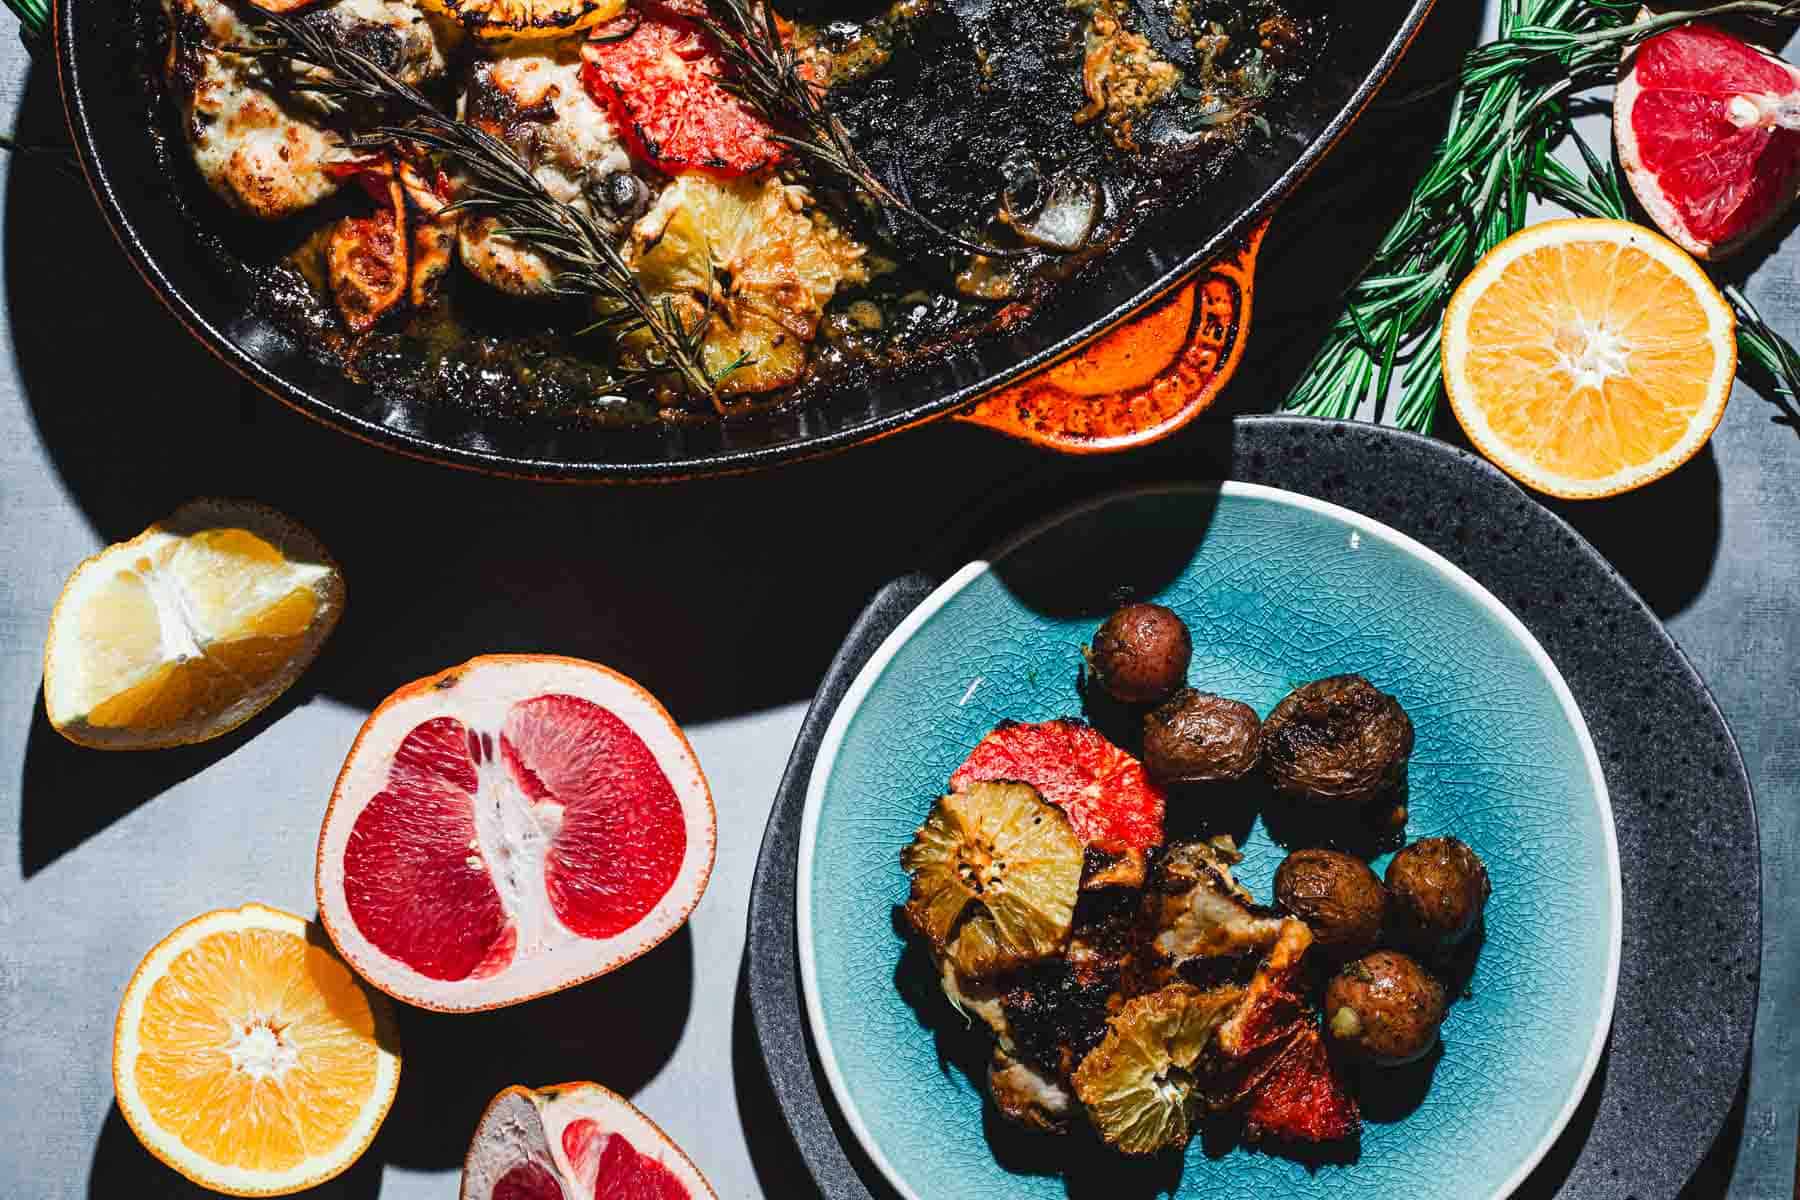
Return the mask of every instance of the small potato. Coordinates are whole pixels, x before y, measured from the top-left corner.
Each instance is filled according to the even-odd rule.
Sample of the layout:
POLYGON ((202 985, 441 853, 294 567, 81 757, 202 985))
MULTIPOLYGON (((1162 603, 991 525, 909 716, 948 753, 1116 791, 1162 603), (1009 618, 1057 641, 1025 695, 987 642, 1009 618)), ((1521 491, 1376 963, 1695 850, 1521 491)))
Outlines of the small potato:
POLYGON ((1125 704, 1153 703, 1164 699, 1184 684, 1192 652, 1191 634, 1179 617, 1165 606, 1137 602, 1115 611, 1096 632, 1087 659, 1099 683, 1111 697, 1125 704))
POLYGON ((1454 836, 1422 839, 1397 852, 1385 872, 1396 940, 1428 954, 1461 943, 1476 926, 1492 889, 1485 865, 1472 849, 1454 836))
POLYGON ((1363 805, 1396 788, 1404 778, 1414 739, 1412 724, 1397 700, 1356 675, 1342 675, 1306 684, 1282 700, 1263 723, 1262 736, 1265 764, 1272 782, 1282 793, 1303 800, 1336 805, 1363 805))
POLYGON ((1243 778, 1256 768, 1260 760, 1260 722, 1253 708, 1239 702, 1185 687, 1144 718, 1144 762, 1152 777, 1163 783, 1196 783, 1229 781, 1243 778))
POLYGON ((1442 985, 1411 958, 1393 950, 1378 950, 1346 965, 1327 985, 1324 1012, 1327 1029, 1335 1042, 1378 1066, 1396 1066, 1414 1061, 1431 1051, 1446 1013, 1446 994, 1442 985))
POLYGON ((1327 849, 1303 849, 1288 856, 1275 875, 1275 899, 1280 908, 1308 924, 1320 949, 1337 958, 1355 957, 1373 948, 1379 938, 1386 917, 1388 898, 1386 889, 1365 862, 1351 855, 1327 849))

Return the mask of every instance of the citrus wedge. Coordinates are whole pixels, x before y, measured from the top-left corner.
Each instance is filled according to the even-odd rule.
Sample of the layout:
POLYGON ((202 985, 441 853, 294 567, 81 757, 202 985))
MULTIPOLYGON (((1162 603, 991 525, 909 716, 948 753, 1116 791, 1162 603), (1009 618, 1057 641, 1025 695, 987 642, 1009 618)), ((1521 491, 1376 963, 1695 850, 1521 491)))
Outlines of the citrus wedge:
POLYGON ((612 19, 625 10, 625 0, 423 0, 425 8, 459 23, 467 31, 481 39, 537 39, 561 37, 612 19))
POLYGON ((80 744, 103 749, 147 749, 194 743, 227 733, 266 707, 309 665, 341 613, 344 591, 340 572, 312 535, 275 511, 242 502, 194 501, 129 541, 111 546, 81 564, 66 583, 52 615, 45 656, 44 694, 49 721, 62 735, 80 744))
POLYGON ((1508 238, 1483 258, 1455 293, 1447 309, 1442 344, 1443 376, 1452 408, 1471 440, 1490 460, 1527 486, 1565 499, 1599 498, 1635 488, 1669 473, 1698 452, 1721 419, 1736 367, 1733 313, 1698 265, 1675 244, 1639 225, 1617 220, 1577 219, 1544 222, 1508 238))
POLYGON ((318 1184, 345 1171, 369 1145, 395 1097, 400 1065, 391 1003, 365 987, 301 918, 256 904, 205 914, 180 927, 149 951, 126 987, 115 1030, 112 1072, 119 1108, 134 1133, 152 1154, 197 1184, 235 1196, 286 1195, 318 1184))
POLYGON ((1097 1131, 1108 1144, 1125 1154, 1142 1155, 1187 1145, 1193 1130, 1193 1108, 1197 1102, 1194 1063, 1218 1027, 1242 999, 1242 990, 1231 986, 1204 992, 1184 982, 1130 1000, 1109 1020, 1106 1038, 1080 1062, 1072 1082, 1097 1131))

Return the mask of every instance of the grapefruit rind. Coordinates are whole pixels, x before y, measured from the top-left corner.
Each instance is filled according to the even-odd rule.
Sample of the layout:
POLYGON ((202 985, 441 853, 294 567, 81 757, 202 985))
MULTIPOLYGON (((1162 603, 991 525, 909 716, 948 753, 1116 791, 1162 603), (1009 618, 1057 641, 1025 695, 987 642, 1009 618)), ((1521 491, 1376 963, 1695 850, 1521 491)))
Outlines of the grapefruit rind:
POLYGON ((1446 393, 1459 423, 1481 454, 1526 487, 1566 500, 1597 499, 1635 489, 1667 475, 1698 453, 1717 427, 1730 396, 1736 369, 1735 315, 1695 260, 1668 238, 1634 222, 1590 218, 1543 221, 1510 236, 1488 253, 1457 288, 1446 309, 1440 358, 1446 393), (1471 348, 1467 332, 1470 310, 1519 257, 1558 243, 1593 240, 1612 242, 1645 252, 1687 285, 1708 316, 1708 338, 1715 352, 1706 400, 1680 439, 1653 459, 1595 478, 1577 478, 1548 472, 1497 435, 1476 398, 1478 389, 1465 370, 1471 348))
POLYGON ((597 663, 555 655, 487 655, 408 684, 383 701, 361 728, 336 782, 320 833, 315 878, 320 920, 345 961, 370 984, 398 1000, 429 1010, 452 1012, 481 1011, 516 1004, 583 983, 629 963, 673 935, 688 919, 707 887, 716 855, 716 815, 709 786, 691 744, 660 703, 634 680, 597 663), (582 938, 553 921, 543 945, 522 944, 514 963, 495 974, 452 980, 431 979, 380 950, 359 928, 349 912, 343 858, 358 816, 384 784, 396 750, 412 729, 437 716, 448 716, 497 731, 514 704, 547 694, 571 694, 615 712, 647 745, 680 800, 687 850, 673 883, 650 911, 625 931, 608 938, 582 938))
POLYGON ((503 1136, 513 1141, 520 1136, 516 1126, 528 1104, 540 1123, 552 1165, 565 1182, 576 1179, 575 1169, 563 1147, 563 1131, 577 1119, 592 1118, 607 1131, 623 1135, 638 1153, 652 1157, 670 1171, 687 1189, 691 1200, 717 1200, 717 1194, 686 1152, 658 1125, 628 1100, 597 1083, 579 1081, 533 1089, 516 1085, 504 1089, 492 1099, 480 1119, 466 1156, 459 1195, 460 1200, 489 1200, 493 1183, 509 1163, 482 1163, 480 1155, 488 1136, 503 1136))
POLYGON ((401 1060, 395 1015, 386 997, 364 988, 377 1025, 377 1080, 348 1134, 332 1153, 312 1158, 277 1176, 224 1166, 193 1153, 161 1128, 143 1103, 132 1081, 138 1053, 137 1032, 151 988, 180 955, 214 933, 243 930, 270 930, 308 939, 309 924, 298 916, 253 902, 235 909, 214 910, 191 919, 166 936, 144 958, 128 981, 115 1023, 112 1068, 117 1108, 140 1143, 156 1158, 191 1181, 213 1191, 240 1197, 284 1196, 320 1185, 342 1174, 366 1151, 390 1110, 397 1091, 401 1060))
POLYGON ((342 615, 345 593, 342 571, 316 536, 284 514, 253 501, 203 498, 188 502, 127 541, 111 544, 78 564, 66 582, 52 612, 45 648, 43 697, 49 722, 64 738, 84 747, 103 750, 154 750, 194 744, 228 734, 256 716, 281 696, 313 662, 342 615), (88 724, 88 705, 76 703, 63 683, 82 670, 74 618, 105 579, 100 567, 146 555, 198 531, 216 528, 241 529, 272 545, 291 563, 309 568, 303 574, 315 592, 317 607, 306 634, 278 671, 216 714, 201 720, 141 731, 130 727, 104 727, 88 724))

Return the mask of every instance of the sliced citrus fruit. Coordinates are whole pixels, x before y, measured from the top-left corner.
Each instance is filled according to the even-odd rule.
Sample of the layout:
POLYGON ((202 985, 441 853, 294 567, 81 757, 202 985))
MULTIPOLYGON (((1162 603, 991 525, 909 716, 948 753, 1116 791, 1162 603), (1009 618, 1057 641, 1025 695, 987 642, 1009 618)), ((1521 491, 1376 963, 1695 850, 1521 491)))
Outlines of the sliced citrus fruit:
POLYGON ((1046 798, 1063 809, 1083 843, 1121 849, 1147 849, 1163 841, 1164 792, 1148 778, 1141 763, 1084 722, 1066 718, 1037 723, 1003 722, 985 737, 950 778, 952 790, 961 790, 978 781, 1004 779, 1030 783, 1046 798))
MULTIPOLYGON (((840 285, 865 279, 861 248, 813 208, 809 192, 772 176, 727 180, 684 174, 671 184, 633 230, 631 264, 655 303, 670 299, 690 329, 711 312, 701 357, 727 394, 767 391, 799 380, 826 304, 840 285)), ((641 345, 645 334, 626 339, 628 345, 641 345)))
POLYGON ((621 37, 597 37, 583 45, 584 82, 594 100, 614 114, 615 124, 627 133, 633 155, 670 175, 699 170, 730 176, 746 174, 780 158, 781 146, 770 137, 772 130, 751 106, 721 84, 728 71, 716 41, 695 22, 654 3, 639 8, 637 24, 621 37))
POLYGON ((1056 954, 1068 940, 1083 862, 1082 848, 1064 815, 1027 784, 983 783, 941 798, 900 858, 913 879, 906 912, 913 925, 965 975, 976 978, 1056 954))
POLYGON ((318 900, 324 924, 346 959, 374 985, 412 1004, 444 1010, 489 1009, 566 987, 617 968, 664 940, 686 920, 709 880, 716 840, 716 816, 703 772, 683 734, 659 703, 634 682, 600 665, 553 655, 488 655, 399 689, 364 724, 339 776, 321 833, 317 869, 318 900))
POLYGON ((1642 226, 1624 221, 1581 219, 1544 222, 1500 243, 1481 261, 1453 296, 1446 313, 1442 345, 1443 376, 1452 408, 1474 445, 1494 463, 1526 485, 1557 497, 1580 499, 1616 494, 1660 478, 1694 455, 1710 437, 1730 395, 1736 360, 1733 312, 1697 264, 1679 247, 1642 226))
POLYGON ((482 1116, 465 1159, 460 1200, 567 1200, 594 1196, 595 1200, 715 1200, 713 1189, 685 1153, 646 1116, 626 1100, 596 1083, 576 1082, 538 1089, 510 1086, 494 1098, 482 1116))
POLYGON ((341 613, 345 588, 336 565, 313 536, 274 510, 239 501, 200 500, 189 503, 129 541, 109 547, 79 565, 65 585, 51 618, 45 656, 44 693, 49 721, 65 738, 101 749, 147 749, 199 742, 229 732, 271 704, 310 664, 341 613))
POLYGON ((1128 1001, 1109 1021, 1107 1035, 1074 1071, 1073 1085, 1097 1131, 1107 1143, 1126 1154, 1143 1155, 1186 1145, 1190 1137, 1197 1085, 1191 1068, 1219 1025, 1238 1002, 1242 990, 1230 986, 1207 992, 1180 982, 1128 1001))
POLYGON ((1250 1091, 1243 1116, 1248 1139, 1294 1143, 1327 1143, 1354 1137, 1360 1129, 1360 1113, 1356 1102, 1333 1067, 1318 1026, 1309 1022, 1298 1026, 1250 1091))
POLYGON ((619 15, 626 7, 626 0, 423 0, 424 7, 454 21, 478 38, 495 40, 556 38, 605 22, 619 15))
POLYGON ((1614 130, 1620 163, 1635 194, 1658 227, 1684 248, 1703 258, 1722 258, 1734 252, 1780 217, 1800 191, 1800 69, 1717 27, 1695 23, 1651 36, 1627 56, 1614 99, 1614 130))
POLYGON ((154 1155, 191 1180, 216 1191, 239 1196, 287 1195, 326 1181, 348 1168, 369 1145, 395 1097, 400 1064, 392 1007, 386 998, 367 989, 301 918, 259 904, 197 916, 158 943, 141 963, 126 988, 114 1031, 113 1074, 119 1108, 133 1132, 154 1155))

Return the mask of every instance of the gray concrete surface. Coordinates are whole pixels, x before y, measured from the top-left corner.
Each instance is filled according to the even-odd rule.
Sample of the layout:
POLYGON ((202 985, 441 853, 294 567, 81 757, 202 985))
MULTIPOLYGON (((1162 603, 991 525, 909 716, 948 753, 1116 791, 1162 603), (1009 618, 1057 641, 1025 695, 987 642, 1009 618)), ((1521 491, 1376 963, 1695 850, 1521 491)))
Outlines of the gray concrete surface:
MULTIPOLYGON (((5 283, 0 362, 0 1148, 0 1198, 169 1197, 197 1194, 141 1151, 113 1108, 108 1055, 117 995, 145 947, 195 912, 252 898, 310 913, 313 844, 331 780, 363 715, 395 685, 484 650, 553 650, 606 660, 647 683, 689 728, 719 800, 721 851, 711 889, 685 934, 609 980, 506 1015, 405 1018, 408 1061, 396 1110, 363 1164, 320 1195, 356 1200, 449 1197, 474 1114, 501 1085, 592 1077, 630 1094, 688 1148, 725 1197, 809 1195, 770 1101, 737 990, 745 906, 762 820, 807 696, 860 604, 886 577, 956 555, 996 491, 1087 487, 1182 474, 1186 442, 1123 463, 1057 463, 966 429, 936 427, 780 476, 630 493, 543 489, 401 462, 310 425, 245 386, 187 339, 117 254, 84 188, 38 163, 1 162, 0 270, 5 283), (40 716, 41 646, 51 602, 75 562, 197 494, 254 495, 308 523, 341 558, 351 587, 346 619, 319 662, 288 698, 244 730, 206 746, 145 756, 96 755, 64 745, 40 716)), ((1792 916, 1800 883, 1800 732, 1793 718, 1800 667, 1795 581, 1800 571, 1800 439, 1769 402, 1742 388, 1708 452, 1637 496, 1568 512, 1662 614, 1721 699, 1758 785, 1765 853, 1765 989, 1753 1069, 1734 1118, 1688 1195, 1783 1200, 1791 1193, 1799 1080, 1792 1001, 1800 973, 1792 916)), ((1250 360, 1222 407, 1245 412, 1272 406, 1316 333, 1319 317, 1394 203, 1394 187, 1429 140, 1430 114, 1410 139, 1386 125, 1347 143, 1270 239, 1250 360)), ((61 135, 53 78, 0 38, 0 124, 31 140, 61 135)), ((1800 258, 1791 239, 1753 277, 1751 291, 1785 330, 1800 332, 1800 258)), ((1410 68, 1426 79, 1476 36, 1475 8, 1443 5, 1410 68)))

